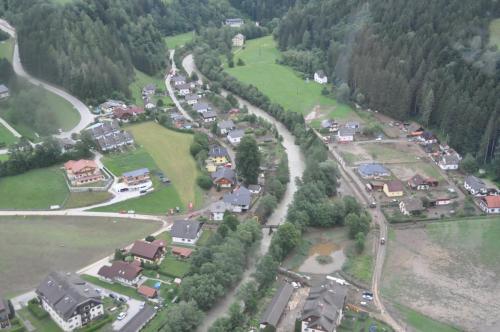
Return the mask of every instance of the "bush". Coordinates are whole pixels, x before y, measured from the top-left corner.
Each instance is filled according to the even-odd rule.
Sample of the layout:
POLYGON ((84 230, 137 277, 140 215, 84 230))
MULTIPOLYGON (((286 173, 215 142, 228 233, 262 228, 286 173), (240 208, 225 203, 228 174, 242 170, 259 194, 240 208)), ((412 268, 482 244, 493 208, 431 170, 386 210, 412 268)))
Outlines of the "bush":
POLYGON ((28 304, 28 309, 31 313, 36 318, 40 320, 45 318, 49 315, 48 314, 40 305, 38 301, 39 300, 33 299, 28 304))
POLYGON ((155 236, 151 235, 148 235, 145 239, 145 241, 150 242, 156 241, 154 240, 156 239, 155 236))
POLYGON ((324 265, 329 264, 333 262, 333 258, 330 256, 324 255, 320 255, 316 257, 317 262, 322 265, 324 265))
POLYGON ((205 190, 209 190, 212 186, 212 180, 209 175, 204 174, 198 176, 196 181, 197 181, 198 186, 205 190))

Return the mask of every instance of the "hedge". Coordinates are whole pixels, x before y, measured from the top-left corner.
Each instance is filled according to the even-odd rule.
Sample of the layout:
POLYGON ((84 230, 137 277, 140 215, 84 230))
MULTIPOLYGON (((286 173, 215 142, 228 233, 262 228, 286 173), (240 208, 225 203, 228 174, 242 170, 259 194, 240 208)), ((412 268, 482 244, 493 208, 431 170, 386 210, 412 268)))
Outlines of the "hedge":
POLYGON ((40 306, 38 302, 36 302, 30 301, 27 307, 28 309, 31 313, 36 318, 40 320, 46 318, 48 315, 48 313, 40 306))
POLYGON ((99 329, 113 320, 113 317, 107 314, 104 314, 104 316, 94 323, 88 326, 81 329, 78 329, 79 332, 88 332, 95 331, 99 329))

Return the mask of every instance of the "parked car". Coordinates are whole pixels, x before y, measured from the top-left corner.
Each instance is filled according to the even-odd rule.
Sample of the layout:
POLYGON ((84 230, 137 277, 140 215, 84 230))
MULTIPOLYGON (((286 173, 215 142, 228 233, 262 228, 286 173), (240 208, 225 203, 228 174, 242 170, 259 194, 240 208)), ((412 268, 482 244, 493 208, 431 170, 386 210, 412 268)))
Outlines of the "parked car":
POLYGON ((118 320, 123 320, 127 315, 127 313, 125 312, 121 312, 117 317, 118 320))
POLYGON ((128 302, 127 301, 127 299, 123 297, 119 297, 118 300, 124 303, 128 302))

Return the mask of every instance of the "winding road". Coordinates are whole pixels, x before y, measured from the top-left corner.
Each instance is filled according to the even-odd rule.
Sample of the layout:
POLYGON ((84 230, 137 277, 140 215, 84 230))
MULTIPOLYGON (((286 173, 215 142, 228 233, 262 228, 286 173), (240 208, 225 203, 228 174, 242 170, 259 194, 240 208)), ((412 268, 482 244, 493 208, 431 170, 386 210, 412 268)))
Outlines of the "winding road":
MULTIPOLYGON (((290 180, 283 198, 274 212, 268 220, 267 224, 272 225, 278 225, 284 222, 288 209, 288 205, 293 201, 293 196, 297 189, 295 179, 302 176, 305 169, 305 162, 304 157, 299 147, 295 143, 295 138, 282 123, 278 121, 261 109, 253 105, 241 98, 235 96, 241 106, 247 106, 249 112, 261 117, 267 121, 275 125, 278 131, 283 138, 282 143, 287 153, 290 173, 290 180)), ((207 312, 203 322, 197 330, 203 332, 207 331, 214 322, 219 318, 224 316, 228 311, 230 306, 233 302, 240 286, 252 279, 252 275, 256 270, 256 265, 259 257, 268 252, 272 237, 267 230, 263 230, 262 238, 259 249, 260 255, 255 255, 250 257, 248 265, 239 283, 222 299, 211 309, 207 312)), ((190 75, 195 71, 200 79, 204 76, 196 69, 192 55, 188 55, 183 60, 182 64, 186 72, 190 75)), ((223 90, 220 93, 225 96, 230 92, 223 90)))
POLYGON ((0 29, 9 34, 15 41, 14 51, 12 64, 14 71, 18 76, 26 78, 31 83, 39 86, 63 98, 72 104, 73 108, 77 110, 80 116, 80 121, 75 127, 68 131, 59 134, 54 136, 60 138, 71 138, 72 133, 78 133, 94 121, 95 116, 90 111, 88 107, 84 103, 74 96, 59 88, 53 85, 36 78, 27 73, 24 69, 21 62, 19 54, 19 49, 15 29, 6 21, 0 18, 0 29))

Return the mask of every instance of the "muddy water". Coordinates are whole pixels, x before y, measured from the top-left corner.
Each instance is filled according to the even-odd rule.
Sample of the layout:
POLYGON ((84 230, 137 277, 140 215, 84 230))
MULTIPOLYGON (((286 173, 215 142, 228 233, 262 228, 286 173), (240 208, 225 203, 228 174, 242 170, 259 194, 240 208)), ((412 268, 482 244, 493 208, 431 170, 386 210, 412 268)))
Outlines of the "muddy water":
POLYGON ((328 274, 337 271, 341 270, 342 266, 346 259, 344 252, 342 247, 332 242, 321 242, 311 247, 309 251, 309 256, 298 269, 299 272, 307 273, 324 274, 328 274), (317 256, 329 256, 332 258, 332 262, 328 264, 320 264, 317 260, 317 256))

